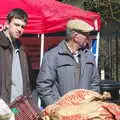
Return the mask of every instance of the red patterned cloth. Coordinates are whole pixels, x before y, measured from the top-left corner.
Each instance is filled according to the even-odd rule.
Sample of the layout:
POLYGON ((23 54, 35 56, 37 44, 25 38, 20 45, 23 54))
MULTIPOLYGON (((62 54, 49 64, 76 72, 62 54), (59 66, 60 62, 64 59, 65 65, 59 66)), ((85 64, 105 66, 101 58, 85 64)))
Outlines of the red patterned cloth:
POLYGON ((42 120, 41 117, 41 113, 38 107, 34 102, 32 96, 20 96, 16 98, 10 105, 11 106, 9 106, 15 115, 15 120, 42 120))
POLYGON ((112 103, 106 102, 103 100, 103 96, 97 93, 90 90, 80 89, 76 89, 78 90, 74 90, 67 93, 62 97, 54 104, 48 106, 42 111, 43 113, 43 119, 46 120, 120 120, 120 106, 116 104, 112 103))

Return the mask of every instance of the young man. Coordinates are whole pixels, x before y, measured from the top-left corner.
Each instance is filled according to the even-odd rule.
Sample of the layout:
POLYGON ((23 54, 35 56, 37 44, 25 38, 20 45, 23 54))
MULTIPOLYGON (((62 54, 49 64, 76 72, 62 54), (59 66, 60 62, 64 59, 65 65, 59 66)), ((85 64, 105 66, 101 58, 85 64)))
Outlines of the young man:
POLYGON ((67 92, 74 89, 78 89, 80 88, 87 89, 99 92, 99 81, 100 81, 97 69, 95 63, 95 58, 88 48, 89 41, 96 38, 97 33, 98 32, 94 31, 94 28, 84 21, 77 19, 73 20, 70 20, 67 24, 67 34, 66 39, 59 43, 56 47, 45 53, 43 60, 43 62, 38 75, 37 82, 37 90, 40 97, 46 106, 53 103, 57 100, 67 92))
POLYGON ((28 16, 26 13, 26 12, 19 8, 14 8, 16 9, 11 10, 7 16, 7 18, 5 26, 5 31, 4 29, 1 33, 0 31, 0 98, 1 98, 7 102, 8 104, 14 100, 17 96, 30 93, 30 86, 28 68, 27 59, 23 48, 18 40, 19 37, 23 34, 25 26, 26 26, 28 18, 28 16))

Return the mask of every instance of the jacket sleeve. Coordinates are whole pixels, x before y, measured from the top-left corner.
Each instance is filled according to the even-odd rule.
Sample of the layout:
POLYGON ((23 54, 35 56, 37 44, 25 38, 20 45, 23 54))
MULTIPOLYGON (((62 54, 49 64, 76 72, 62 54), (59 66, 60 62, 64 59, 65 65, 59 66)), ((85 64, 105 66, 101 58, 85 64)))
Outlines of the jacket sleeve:
POLYGON ((50 55, 49 57, 45 54, 44 58, 43 59, 42 65, 39 72, 36 82, 36 88, 39 96, 43 101, 45 105, 46 106, 50 104, 52 104, 57 100, 58 100, 60 96, 57 89, 55 82, 56 82, 56 75, 55 64, 55 60, 50 58, 52 57, 50 55))
POLYGON ((91 87, 93 88, 91 88, 93 91, 100 92, 100 77, 98 71, 98 70, 95 64, 94 63, 93 68, 92 80, 91 87))

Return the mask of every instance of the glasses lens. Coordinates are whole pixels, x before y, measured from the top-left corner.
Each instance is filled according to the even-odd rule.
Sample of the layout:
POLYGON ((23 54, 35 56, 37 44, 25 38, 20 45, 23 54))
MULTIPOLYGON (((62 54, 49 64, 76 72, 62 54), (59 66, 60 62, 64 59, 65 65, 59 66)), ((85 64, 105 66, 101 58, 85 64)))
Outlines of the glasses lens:
POLYGON ((83 34, 85 36, 89 36, 89 32, 83 32, 80 34, 83 34))
POLYGON ((81 34, 88 37, 89 36, 96 36, 98 32, 98 31, 85 32, 78 30, 73 30, 79 34, 81 34))

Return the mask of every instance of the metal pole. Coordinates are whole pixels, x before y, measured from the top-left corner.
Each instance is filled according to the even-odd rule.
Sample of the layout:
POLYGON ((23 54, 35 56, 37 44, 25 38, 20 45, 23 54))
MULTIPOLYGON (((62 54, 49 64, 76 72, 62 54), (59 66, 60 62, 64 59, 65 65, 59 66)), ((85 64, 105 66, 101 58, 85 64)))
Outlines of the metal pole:
MULTIPOLYGON (((100 34, 99 32, 96 38, 96 65, 98 68, 98 61, 99 49, 99 44, 100 34)), ((96 19, 94 22, 95 30, 98 30, 98 21, 96 19)))
MULTIPOLYGON (((44 52, 44 34, 41 34, 41 40, 40 53, 40 68, 41 66, 44 52)), ((39 96, 38 97, 38 107, 41 108, 41 100, 39 96)), ((38 38, 40 38, 40 35, 38 33, 38 38)))
POLYGON ((43 57, 44 51, 44 34, 41 34, 41 43, 40 56, 40 68, 41 66, 43 57))
POLYGON ((118 44, 118 32, 116 32, 116 37, 115 35, 116 39, 116 81, 119 81, 119 72, 118 72, 119 70, 118 67, 119 69, 118 64, 118 54, 119 56, 118 51, 119 51, 118 47, 119 49, 118 44))

